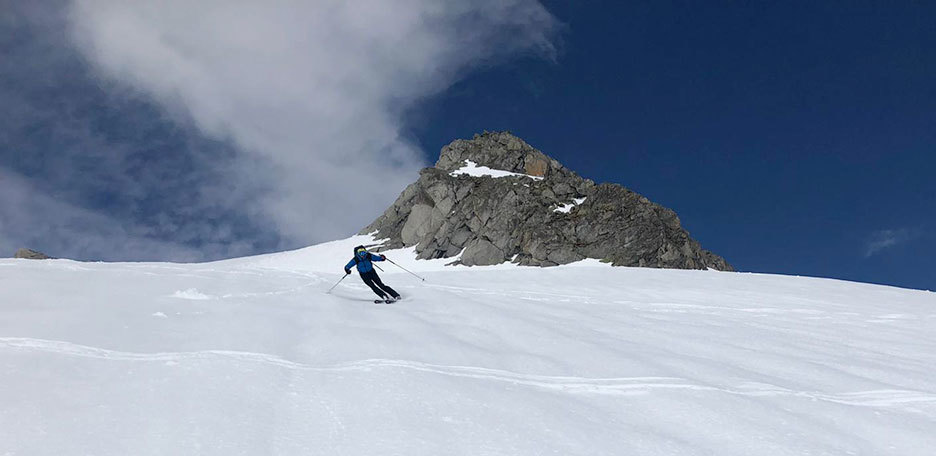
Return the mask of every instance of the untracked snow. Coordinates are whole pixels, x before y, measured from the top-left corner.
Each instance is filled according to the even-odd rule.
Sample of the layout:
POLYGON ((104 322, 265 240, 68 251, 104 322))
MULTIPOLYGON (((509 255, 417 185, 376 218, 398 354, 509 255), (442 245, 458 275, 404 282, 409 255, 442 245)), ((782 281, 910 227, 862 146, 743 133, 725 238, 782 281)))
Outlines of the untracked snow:
POLYGON ((374 305, 372 294, 355 274, 327 295, 357 245, 374 239, 361 236, 295 251, 205 264, 84 263, 0 259, 0 455, 543 455, 932 455, 936 442, 936 294, 824 279, 720 272, 615 268, 593 261, 546 269, 502 265, 493 267, 444 267, 446 260, 416 261, 411 250, 386 252, 391 259, 427 278, 424 283, 385 261, 383 279, 406 297, 401 303, 374 305))
POLYGON ((530 178, 534 180, 542 180, 543 177, 517 173, 501 170, 494 169, 484 166, 478 166, 474 161, 466 160, 464 166, 450 173, 451 176, 466 175, 476 177, 488 176, 493 178, 514 177, 523 177, 530 178))

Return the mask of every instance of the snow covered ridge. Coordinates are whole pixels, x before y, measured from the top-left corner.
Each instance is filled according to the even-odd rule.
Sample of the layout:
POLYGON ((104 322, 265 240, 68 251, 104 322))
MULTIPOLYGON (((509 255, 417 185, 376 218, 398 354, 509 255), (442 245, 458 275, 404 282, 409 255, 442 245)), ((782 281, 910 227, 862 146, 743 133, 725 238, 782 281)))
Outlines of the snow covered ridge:
POLYGON ((422 282, 387 261, 380 275, 405 298, 391 305, 373 305, 371 292, 354 274, 329 293, 356 244, 380 244, 371 236, 359 236, 288 252, 200 264, 0 260, 0 386, 0 455, 294 455, 298 454, 515 455, 932 455, 936 436, 936 293, 833 280, 711 271, 613 267, 591 260, 546 269, 512 265, 444 267, 450 259, 416 261, 413 249, 387 250, 387 257, 427 278, 422 282))
POLYGON ((466 160, 464 166, 450 173, 453 176, 466 175, 474 177, 481 177, 486 176, 494 178, 511 177, 523 177, 530 178, 534 180, 543 180, 543 177, 536 176, 525 174, 517 173, 501 170, 492 169, 485 166, 478 166, 474 161, 466 160))

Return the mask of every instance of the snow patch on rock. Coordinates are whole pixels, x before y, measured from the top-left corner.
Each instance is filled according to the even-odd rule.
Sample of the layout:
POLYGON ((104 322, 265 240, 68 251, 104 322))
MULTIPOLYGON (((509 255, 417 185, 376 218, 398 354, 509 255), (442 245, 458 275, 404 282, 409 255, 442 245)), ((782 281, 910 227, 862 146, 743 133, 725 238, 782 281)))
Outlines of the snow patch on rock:
POLYGON ((563 204, 553 210, 556 212, 567 213, 571 211, 574 207, 579 205, 583 203, 586 199, 585 197, 581 198, 575 198, 572 203, 563 204))
POLYGON ((474 162, 470 160, 465 160, 466 165, 450 173, 451 176, 466 175, 476 177, 481 177, 486 176, 494 178, 513 177, 525 177, 537 180, 543 180, 543 177, 511 172, 503 170, 498 170, 483 166, 479 166, 474 162))

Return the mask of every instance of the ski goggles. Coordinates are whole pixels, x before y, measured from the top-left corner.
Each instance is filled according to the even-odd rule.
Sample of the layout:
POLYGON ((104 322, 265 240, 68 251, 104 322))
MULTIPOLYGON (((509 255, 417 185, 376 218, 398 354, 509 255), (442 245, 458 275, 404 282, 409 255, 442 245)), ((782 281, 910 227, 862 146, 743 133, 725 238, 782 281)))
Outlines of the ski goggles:
POLYGON ((356 254, 361 254, 366 252, 366 249, 362 248, 356 250, 356 254))

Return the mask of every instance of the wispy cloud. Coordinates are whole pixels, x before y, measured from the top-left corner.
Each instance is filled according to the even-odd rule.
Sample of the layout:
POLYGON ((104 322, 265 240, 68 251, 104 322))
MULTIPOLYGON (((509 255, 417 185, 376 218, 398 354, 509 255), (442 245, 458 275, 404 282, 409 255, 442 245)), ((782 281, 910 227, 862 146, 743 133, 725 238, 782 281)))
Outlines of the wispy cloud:
POLYGON ((555 20, 536 0, 446 1, 431 0, 383 1, 201 1, 128 2, 120 0, 75 0, 71 13, 74 35, 81 48, 102 73, 145 91, 169 109, 189 117, 203 132, 220 139, 232 139, 242 154, 233 165, 234 179, 257 184, 248 211, 262 217, 288 239, 308 241, 347 234, 376 216, 416 174, 425 163, 421 151, 400 136, 401 111, 420 99, 449 87, 474 64, 531 49, 549 56, 555 20), (264 171, 256 167, 256 159, 270 164, 264 171))
POLYGON ((148 260, 171 258, 177 261, 197 261, 231 251, 245 253, 249 246, 239 245, 202 245, 197 249, 180 242, 162 240, 152 235, 153 227, 115 218, 73 205, 45 194, 23 178, 0 169, 0 243, 0 257, 11 256, 17 248, 27 246, 35 248, 54 256, 60 256, 67 251, 69 257, 116 260, 132 258, 136 260, 148 260))
POLYGON ((908 228, 900 228, 898 229, 890 229, 880 230, 872 233, 866 244, 864 254, 866 259, 885 250, 915 239, 920 236, 922 231, 908 228))
POLYGON ((274 231, 267 233, 237 208, 250 198, 236 179, 230 179, 230 157, 236 153, 229 144, 204 137, 194 126, 175 122, 143 93, 124 85, 95 78, 73 48, 62 13, 68 2, 52 0, 45 2, 15 2, 0 9, 0 49, 5 50, 0 63, 0 257, 10 255, 17 247, 32 247, 58 257, 111 260, 202 260, 272 249, 280 242, 274 231))
MULTIPOLYGON (((483 0, 470 2, 427 0, 381 1, 192 1, 130 2, 115 0, 51 0, 47 2, 17 2, 0 13, 0 37, 15 53, 4 55, 3 72, 13 77, 0 85, 0 168, 22 179, 8 179, 99 219, 148 228, 127 235, 190 246, 212 245, 292 247, 350 234, 378 215, 425 164, 424 152, 401 135, 404 112, 426 97, 444 90, 478 65, 487 65, 520 53, 533 53, 552 59, 557 22, 537 0, 483 0)), ((21 220, 27 208, 7 205, 0 217, 21 220)), ((47 235, 68 238, 67 226, 47 235)))

